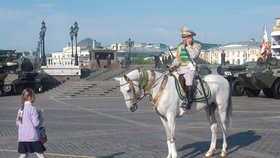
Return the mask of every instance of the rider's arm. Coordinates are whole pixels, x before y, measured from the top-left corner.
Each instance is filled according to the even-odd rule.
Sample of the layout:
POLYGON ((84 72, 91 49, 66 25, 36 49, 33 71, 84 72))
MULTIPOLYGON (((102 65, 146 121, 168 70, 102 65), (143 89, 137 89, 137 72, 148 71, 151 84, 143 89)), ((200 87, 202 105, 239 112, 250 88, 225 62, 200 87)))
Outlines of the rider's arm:
POLYGON ((179 45, 176 52, 176 54, 175 58, 172 63, 169 67, 169 71, 171 72, 178 68, 179 67, 181 63, 180 54, 181 47, 179 45))
POLYGON ((191 60, 192 59, 195 59, 199 57, 201 51, 201 47, 200 44, 195 43, 192 45, 188 45, 186 48, 190 55, 191 60))

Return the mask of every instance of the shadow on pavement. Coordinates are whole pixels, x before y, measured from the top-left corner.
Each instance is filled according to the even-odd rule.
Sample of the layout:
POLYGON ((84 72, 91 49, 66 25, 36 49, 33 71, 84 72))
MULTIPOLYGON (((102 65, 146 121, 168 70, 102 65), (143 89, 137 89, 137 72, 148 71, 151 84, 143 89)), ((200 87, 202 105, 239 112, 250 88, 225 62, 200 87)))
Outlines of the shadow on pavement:
POLYGON ((106 156, 102 156, 99 158, 114 158, 125 153, 126 152, 117 152, 119 153, 115 153, 111 155, 106 156))
MULTIPOLYGON (((228 155, 238 150, 256 142, 260 140, 261 138, 261 136, 255 133, 257 132, 250 130, 249 130, 245 132, 240 132, 227 137, 228 147, 228 155)), ((195 157, 202 156, 206 153, 209 147, 211 142, 209 141, 202 141, 204 142, 199 142, 191 144, 187 144, 180 148, 178 151, 182 151, 190 149, 194 149, 189 153, 187 154, 182 156, 183 158, 186 157, 191 158, 195 157)), ((216 149, 221 149, 222 145, 222 139, 218 139, 217 142, 216 149)))

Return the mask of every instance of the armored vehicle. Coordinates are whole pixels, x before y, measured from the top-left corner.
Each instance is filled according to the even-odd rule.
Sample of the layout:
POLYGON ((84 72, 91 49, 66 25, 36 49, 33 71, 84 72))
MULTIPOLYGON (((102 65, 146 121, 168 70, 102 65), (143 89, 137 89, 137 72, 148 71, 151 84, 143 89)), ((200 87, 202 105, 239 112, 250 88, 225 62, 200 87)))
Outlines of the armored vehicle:
POLYGON ((35 82, 37 81, 35 79, 37 75, 37 73, 34 68, 32 61, 28 58, 24 57, 23 53, 15 52, 15 50, 0 50, 0 95, 11 93, 15 93, 20 92, 25 88, 29 88, 38 89, 39 86, 40 88, 40 81, 35 82))
POLYGON ((242 87, 237 79, 237 74, 256 67, 256 62, 247 62, 242 65, 232 65, 218 66, 217 69, 218 74, 222 75, 223 76, 229 81, 231 88, 231 92, 233 96, 240 96, 244 94, 244 90, 243 85, 242 87))
POLYGON ((269 58, 264 62, 260 61, 263 59, 259 58, 257 67, 248 71, 243 72, 236 74, 238 80, 241 86, 245 89, 247 96, 251 97, 254 96, 258 96, 261 90, 262 90, 266 97, 273 97, 277 99, 280 99, 280 60, 275 58, 269 58))
POLYGON ((212 73, 211 69, 210 69, 208 64, 198 64, 197 66, 199 75, 200 75, 204 76, 212 73))

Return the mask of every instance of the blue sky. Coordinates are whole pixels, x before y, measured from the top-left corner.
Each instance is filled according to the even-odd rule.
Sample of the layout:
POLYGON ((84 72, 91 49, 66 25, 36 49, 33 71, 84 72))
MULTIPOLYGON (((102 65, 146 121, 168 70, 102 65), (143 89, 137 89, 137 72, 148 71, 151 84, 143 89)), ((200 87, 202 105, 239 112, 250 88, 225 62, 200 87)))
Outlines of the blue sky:
POLYGON ((202 42, 211 43, 224 44, 232 42, 245 41, 254 38, 260 42, 263 34, 262 29, 266 24, 269 35, 272 28, 275 24, 275 18, 280 17, 280 0, 183 0, 43 0, 0 0, 0 49, 15 49, 18 51, 26 50, 24 51, 36 50, 39 34, 41 27, 41 21, 45 21, 47 29, 45 40, 46 51, 47 53, 60 50, 70 41, 70 27, 77 21, 80 29, 78 33, 78 41, 88 37, 101 42, 103 46, 107 46, 113 43, 123 43, 130 38, 137 43, 145 42, 150 43, 164 43, 175 47, 181 41, 179 28, 184 25, 193 29, 197 34, 196 39, 202 42))

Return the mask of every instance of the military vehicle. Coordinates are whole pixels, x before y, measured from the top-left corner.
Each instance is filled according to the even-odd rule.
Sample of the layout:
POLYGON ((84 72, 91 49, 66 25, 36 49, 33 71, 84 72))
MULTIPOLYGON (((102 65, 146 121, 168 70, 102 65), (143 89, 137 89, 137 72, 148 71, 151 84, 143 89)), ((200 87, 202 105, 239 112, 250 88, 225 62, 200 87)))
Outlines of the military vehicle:
POLYGON ((236 74, 238 80, 241 86, 243 86, 246 92, 247 96, 251 97, 258 96, 261 90, 262 90, 265 96, 269 97, 273 97, 277 99, 280 99, 280 59, 273 58, 269 57, 265 62, 260 61, 261 59, 260 57, 258 61, 258 65, 256 68, 249 71, 243 72, 236 74))
POLYGON ((199 75, 200 75, 204 76, 212 73, 211 69, 210 69, 208 64, 198 64, 197 66, 199 75))
POLYGON ((227 65, 223 66, 221 65, 217 67, 217 73, 223 76, 229 81, 231 88, 231 92, 233 96, 240 96, 244 95, 244 89, 242 85, 240 85, 239 80, 238 82, 237 77, 239 76, 235 75, 241 72, 247 71, 256 67, 256 62, 247 62, 242 65, 227 65))
POLYGON ((16 50, 0 50, 0 95, 12 93, 19 93, 25 88, 32 88, 38 91, 41 86, 40 80, 36 80, 37 73, 35 70, 34 65, 31 60, 30 58, 25 57, 23 53, 17 52, 14 51, 16 50))

